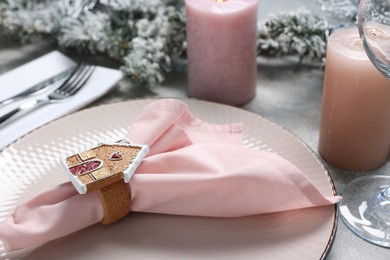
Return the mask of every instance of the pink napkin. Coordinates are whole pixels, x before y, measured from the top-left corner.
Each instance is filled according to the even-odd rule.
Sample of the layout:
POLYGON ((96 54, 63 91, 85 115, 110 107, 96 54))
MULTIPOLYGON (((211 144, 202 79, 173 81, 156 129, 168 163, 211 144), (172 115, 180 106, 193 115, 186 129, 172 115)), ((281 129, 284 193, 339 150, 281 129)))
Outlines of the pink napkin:
MULTIPOLYGON (((128 131, 128 138, 136 143, 148 144, 151 151, 139 167, 129 183, 131 189, 132 211, 186 215, 222 217, 236 217, 333 204, 340 200, 340 196, 324 197, 313 184, 298 168, 277 154, 242 147, 242 124, 215 125, 204 122, 191 115, 186 105, 174 99, 166 99, 150 103, 128 131)), ((98 193, 94 192, 80 196, 69 182, 48 190, 16 208, 13 214, 4 222, 0 224, 0 237, 7 250, 11 251, 46 242, 69 234, 99 222, 103 217, 103 210, 98 193)))

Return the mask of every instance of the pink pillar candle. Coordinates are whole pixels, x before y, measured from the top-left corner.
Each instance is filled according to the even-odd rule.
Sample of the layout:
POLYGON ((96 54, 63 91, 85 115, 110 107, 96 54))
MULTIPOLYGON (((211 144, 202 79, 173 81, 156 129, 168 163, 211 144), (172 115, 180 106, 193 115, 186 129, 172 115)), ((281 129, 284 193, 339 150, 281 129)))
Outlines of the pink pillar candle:
POLYGON ((187 38, 188 46, 187 50, 188 64, 188 92, 191 97, 238 106, 247 102, 253 98, 256 90, 257 70, 256 58, 257 54, 256 48, 257 32, 257 0, 186 0, 187 28, 187 38))
POLYGON ((385 163, 388 157, 390 142, 390 82, 372 64, 363 49, 357 28, 348 28, 335 31, 328 39, 325 70, 319 146, 319 153, 327 162, 337 167, 349 170, 370 170, 378 167, 385 163))

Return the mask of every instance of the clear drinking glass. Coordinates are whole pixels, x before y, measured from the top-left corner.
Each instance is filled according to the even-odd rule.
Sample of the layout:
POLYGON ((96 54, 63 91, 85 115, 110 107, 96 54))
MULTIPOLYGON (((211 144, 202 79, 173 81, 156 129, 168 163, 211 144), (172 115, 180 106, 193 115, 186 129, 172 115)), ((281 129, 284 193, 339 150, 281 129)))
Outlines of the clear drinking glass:
MULTIPOLYGON (((359 178, 349 183, 345 188, 342 194, 343 199, 340 203, 340 209, 341 217, 348 227, 357 235, 375 244, 390 248, 390 176, 371 175, 359 178)), ((371 62, 390 80, 390 0, 360 0, 358 16, 358 25, 364 48, 371 62)))

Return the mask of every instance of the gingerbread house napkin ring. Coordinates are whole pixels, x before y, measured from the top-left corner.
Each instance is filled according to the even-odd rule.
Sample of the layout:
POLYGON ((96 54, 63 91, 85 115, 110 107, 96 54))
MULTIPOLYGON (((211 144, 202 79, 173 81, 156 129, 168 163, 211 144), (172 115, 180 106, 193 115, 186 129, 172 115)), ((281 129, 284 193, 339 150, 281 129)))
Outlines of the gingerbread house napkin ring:
POLYGON ((128 183, 142 160, 149 151, 149 147, 146 145, 135 144, 125 139, 112 143, 103 143, 91 149, 63 158, 62 162, 65 167, 67 174, 77 191, 81 194, 85 194, 98 189, 104 210, 104 217, 101 223, 106 224, 110 224, 126 216, 130 210, 130 196, 128 188, 125 183, 128 183))

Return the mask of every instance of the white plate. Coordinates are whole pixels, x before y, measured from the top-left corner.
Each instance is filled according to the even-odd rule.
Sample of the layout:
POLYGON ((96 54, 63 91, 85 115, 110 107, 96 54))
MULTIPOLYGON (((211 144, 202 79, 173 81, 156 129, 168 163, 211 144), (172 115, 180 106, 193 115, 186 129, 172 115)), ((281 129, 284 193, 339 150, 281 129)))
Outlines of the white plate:
MULTIPOLYGON (((125 258, 138 259, 290 259, 320 259, 325 257, 333 240, 336 227, 337 211, 335 205, 241 218, 209 218, 166 215, 133 213, 124 220, 109 226, 95 225, 71 235, 48 243, 42 246, 12 253, 7 253, 0 243, 0 258, 15 258, 29 255, 35 259, 121 259, 125 258)), ((0 166, 2 171, 0 177, 0 221, 5 219, 17 205, 34 195, 57 184, 67 181, 66 176, 62 173, 59 158, 64 154, 70 154, 87 148, 101 141, 120 139, 126 132, 127 128, 140 113, 145 106, 153 100, 136 100, 100 106, 78 112, 47 125, 24 137, 4 150, 0 155, 0 166)), ((213 123, 222 123, 243 122, 245 126, 244 135, 244 145, 258 149, 263 149, 275 152, 289 160, 301 169, 317 186, 322 193, 327 196, 335 195, 334 186, 329 174, 317 156, 291 134, 277 125, 257 115, 238 108, 202 101, 185 99, 192 113, 204 120, 213 123)))

